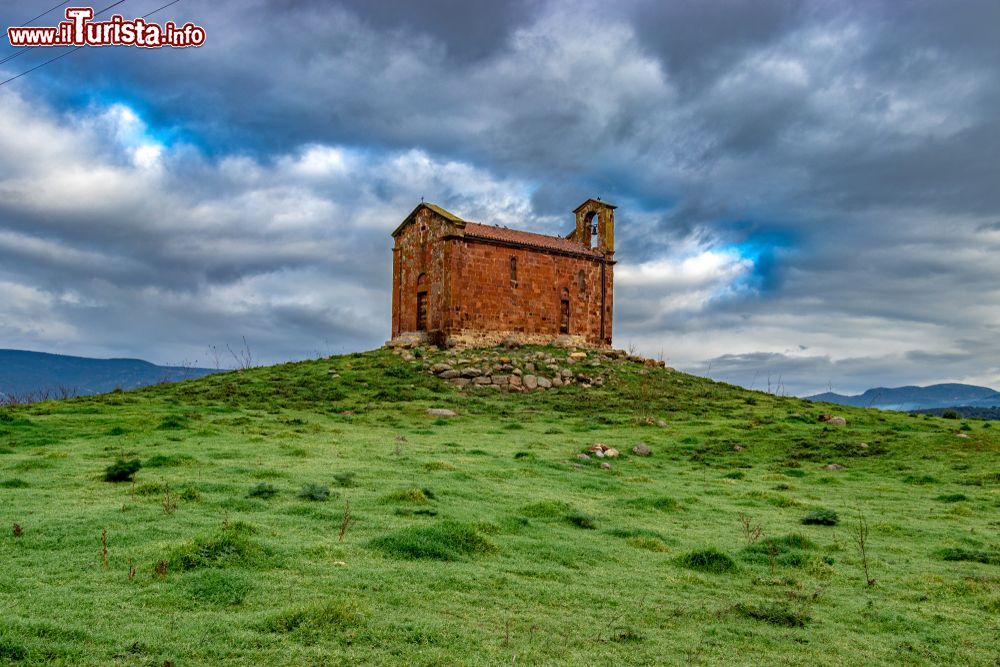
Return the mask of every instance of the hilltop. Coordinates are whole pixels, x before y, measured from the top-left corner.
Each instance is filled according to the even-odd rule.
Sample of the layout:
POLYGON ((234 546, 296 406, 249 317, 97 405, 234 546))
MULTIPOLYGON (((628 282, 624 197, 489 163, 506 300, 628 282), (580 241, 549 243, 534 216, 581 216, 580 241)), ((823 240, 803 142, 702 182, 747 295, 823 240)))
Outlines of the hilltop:
POLYGON ((750 391, 632 359, 589 352, 571 362, 567 349, 527 348, 518 350, 369 352, 228 373, 132 391, 0 409, 0 663, 20 665, 593 664, 992 665, 1000 658, 995 641, 1000 600, 1000 466, 1000 430, 990 424, 821 404, 750 391), (547 378, 571 368, 574 381, 539 391, 504 391, 492 379, 529 365, 547 378), (133 482, 104 482, 107 469, 118 460, 140 462, 133 482), (455 385, 439 364, 489 380, 455 385), (855 544, 860 519, 867 528, 864 556, 855 544), (819 421, 820 413, 832 413, 845 422, 819 421))
POLYGON ((160 366, 138 359, 97 359, 20 350, 0 349, 0 404, 6 396, 9 400, 26 401, 105 393, 117 389, 127 390, 154 384, 196 378, 218 371, 203 368, 160 366))

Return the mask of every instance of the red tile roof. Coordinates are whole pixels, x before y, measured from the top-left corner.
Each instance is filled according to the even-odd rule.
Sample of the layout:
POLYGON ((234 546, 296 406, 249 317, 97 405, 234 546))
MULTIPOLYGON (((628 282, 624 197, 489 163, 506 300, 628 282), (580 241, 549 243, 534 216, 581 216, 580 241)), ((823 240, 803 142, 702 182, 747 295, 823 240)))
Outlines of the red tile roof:
POLYGON ((603 257, 601 252, 588 248, 579 242, 564 238, 470 222, 465 224, 465 236, 533 247, 588 255, 596 257, 603 257))

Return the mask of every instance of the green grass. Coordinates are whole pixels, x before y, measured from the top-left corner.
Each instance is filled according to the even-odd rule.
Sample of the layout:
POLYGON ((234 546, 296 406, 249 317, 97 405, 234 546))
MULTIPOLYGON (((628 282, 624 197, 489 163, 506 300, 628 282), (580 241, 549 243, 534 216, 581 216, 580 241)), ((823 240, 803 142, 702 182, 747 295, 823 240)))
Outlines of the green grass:
MULTIPOLYGON (((225 374, 130 392, 0 410, 0 665, 213 665, 404 664, 411 665, 592 664, 995 665, 1000 585, 1000 430, 969 419, 968 438, 958 438, 956 420, 812 404, 636 364, 586 360, 573 370, 607 375, 604 388, 569 387, 535 394, 463 393, 420 369, 445 357, 433 352, 408 365, 386 350, 225 374), (853 536, 860 511, 869 522, 868 555, 874 586, 867 586, 853 536), (597 441, 622 451, 609 470, 576 456, 597 441), (117 461, 141 461, 133 482, 105 483, 105 470, 117 461), (737 517, 742 511, 763 534, 750 546, 737 517), (848 427, 827 428, 815 418, 824 411, 847 417, 848 427), (836 526, 802 521, 819 509, 837 513, 836 526), (440 420, 425 414, 428 407, 454 409, 459 416, 440 420), (638 441, 653 448, 651 458, 630 455, 638 441), (306 487, 327 500, 316 503, 296 495, 306 487), (101 531, 107 531, 107 568, 102 559, 101 531), (181 501, 165 512, 166 493, 181 501)), ((467 351, 471 357, 551 354, 564 366, 566 351, 531 348, 517 351, 467 351)))

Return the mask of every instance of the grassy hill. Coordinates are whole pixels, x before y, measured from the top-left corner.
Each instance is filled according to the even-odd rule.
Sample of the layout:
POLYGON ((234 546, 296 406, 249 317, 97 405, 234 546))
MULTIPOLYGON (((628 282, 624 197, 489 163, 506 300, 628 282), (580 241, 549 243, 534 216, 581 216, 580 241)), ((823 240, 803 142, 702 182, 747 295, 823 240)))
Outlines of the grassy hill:
MULTIPOLYGON (((782 664, 787 665, 995 665, 1000 658, 1000 430, 988 424, 806 403, 631 362, 592 356, 574 367, 606 378, 603 387, 572 386, 527 394, 459 389, 423 370, 431 362, 456 359, 439 352, 407 362, 386 350, 219 375, 137 391, 0 409, 0 664, 131 665, 534 665, 782 664), (118 459, 142 461, 133 483, 104 481, 105 470, 118 459), (596 441, 622 451, 616 459, 579 458, 596 441), (859 513, 867 523, 867 576, 856 542, 859 513), (847 418, 846 428, 816 421, 820 411, 847 418), (639 441, 653 449, 649 458, 630 454, 639 441), (426 408, 454 409, 456 417, 429 416, 426 408)), ((508 354, 531 357, 538 349, 468 359, 481 366, 508 354)), ((565 351, 541 350, 566 366, 565 351)))

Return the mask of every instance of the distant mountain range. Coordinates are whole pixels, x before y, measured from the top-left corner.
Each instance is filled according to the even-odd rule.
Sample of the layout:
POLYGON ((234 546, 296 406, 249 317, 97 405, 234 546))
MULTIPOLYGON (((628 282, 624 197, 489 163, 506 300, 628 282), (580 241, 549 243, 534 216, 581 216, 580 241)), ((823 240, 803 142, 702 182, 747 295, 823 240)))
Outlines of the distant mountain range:
POLYGON ((962 407, 979 408, 987 408, 1000 407, 1000 392, 986 387, 953 383, 925 387, 909 386, 894 388, 878 388, 870 389, 859 395, 849 396, 828 392, 807 397, 806 400, 825 402, 857 407, 870 407, 889 410, 904 411, 915 411, 962 407))
POLYGON ((0 349, 0 402, 41 400, 48 398, 62 398, 109 392, 117 388, 127 390, 164 382, 171 382, 201 377, 218 371, 212 369, 160 366, 139 359, 97 359, 18 350, 0 349))

